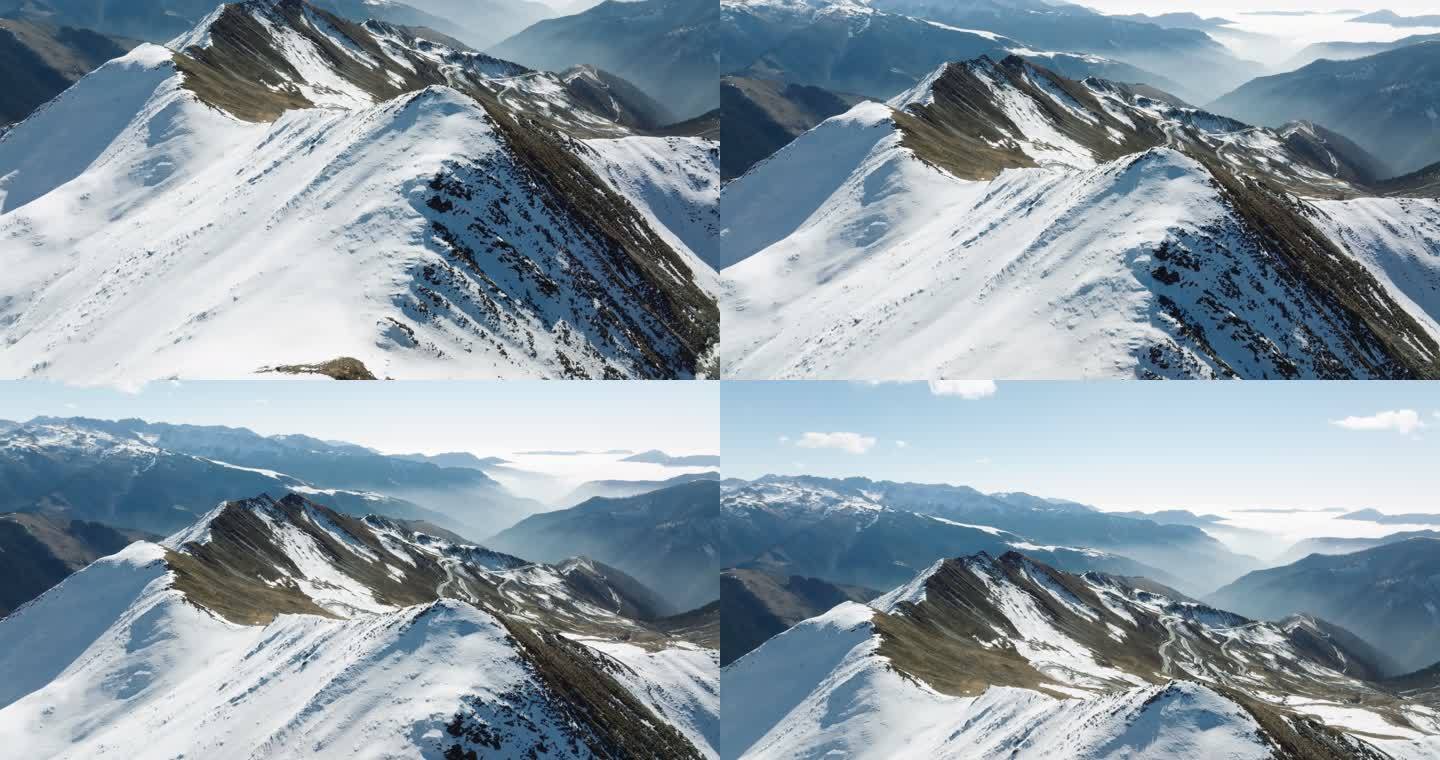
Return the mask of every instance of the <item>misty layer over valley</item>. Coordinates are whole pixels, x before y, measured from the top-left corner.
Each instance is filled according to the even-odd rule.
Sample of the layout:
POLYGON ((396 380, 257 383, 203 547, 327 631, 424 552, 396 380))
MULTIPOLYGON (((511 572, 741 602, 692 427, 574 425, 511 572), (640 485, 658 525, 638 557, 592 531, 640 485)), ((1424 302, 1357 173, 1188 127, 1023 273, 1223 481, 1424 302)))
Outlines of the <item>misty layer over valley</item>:
POLYGON ((1158 12, 1027 2, 850 2, 737 0, 722 4, 722 178, 722 370, 726 377, 876 379, 927 377, 1100 378, 1435 378, 1440 370, 1440 132, 1434 105, 1440 95, 1440 37, 1405 14, 1345 10, 1268 15, 1266 10, 1158 12))
POLYGON ((302 435, 261 435, 243 428, 80 418, 39 417, 0 424, 0 565, 8 581, 0 605, 0 736, 12 751, 35 757, 84 757, 111 751, 142 758, 239 752, 249 757, 347 757, 361 755, 444 757, 718 757, 719 566, 706 560, 705 536, 685 527, 715 520, 719 477, 712 455, 654 449, 524 450, 490 456, 470 452, 384 453, 366 446, 302 435))

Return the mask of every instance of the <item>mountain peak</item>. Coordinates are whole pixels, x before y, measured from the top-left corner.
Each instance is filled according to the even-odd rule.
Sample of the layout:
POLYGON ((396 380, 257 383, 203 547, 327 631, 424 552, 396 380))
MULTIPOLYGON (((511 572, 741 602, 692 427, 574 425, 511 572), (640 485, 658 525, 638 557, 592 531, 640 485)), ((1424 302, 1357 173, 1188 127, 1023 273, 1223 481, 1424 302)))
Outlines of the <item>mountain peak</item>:
POLYGON ((1134 731, 1143 730, 1145 746, 1223 746, 1238 757, 1268 758, 1276 746, 1295 756, 1381 757, 1363 744, 1281 705, 1250 701, 1230 684, 1253 686, 1253 677, 1287 677, 1316 695, 1351 690, 1382 705, 1386 697, 1324 667, 1282 641, 1273 628, 1232 630, 1192 621, 1173 621, 1159 611, 1112 594, 1103 600, 1072 576, 1039 574, 1043 566, 1013 559, 1007 573, 967 579, 963 562, 947 562, 931 582, 931 596, 899 613, 848 603, 793 626, 727 666, 722 673, 726 697, 737 705, 722 727, 722 749, 729 755, 807 756, 827 751, 868 758, 900 755, 1053 757, 1102 755, 1104 747, 1131 746, 1134 731), (824 709, 839 701, 847 706, 843 716, 824 709))
POLYGON ((662 633, 635 622, 665 615, 673 610, 641 583, 620 571, 580 557, 551 567, 481 547, 432 536, 394 519, 379 517, 355 518, 291 493, 277 500, 265 495, 223 503, 193 525, 162 542, 175 575, 174 587, 195 604, 238 624, 264 624, 282 614, 307 614, 349 619, 449 597, 539 621, 583 618, 596 629, 629 636, 639 642, 663 640, 662 633))
MULTIPOLYGON (((941 569, 950 560, 939 559, 909 582, 869 602, 870 606, 883 612, 900 615, 902 603, 917 604, 924 601, 926 597, 926 585, 931 577, 941 569)), ((976 557, 986 557, 983 553, 976 557)))
POLYGON ((508 756, 541 756, 568 746, 572 754, 625 755, 700 759, 719 721, 714 651, 678 641, 663 629, 595 605, 615 592, 594 576, 578 589, 548 566, 529 564, 496 572, 393 533, 385 534, 300 499, 230 501, 210 523, 212 540, 177 550, 142 541, 90 565, 0 622, 0 670, 0 708, 27 697, 52 705, 42 732, 0 724, 0 735, 18 740, 23 755, 66 744, 85 751, 125 747, 124 754, 203 755, 221 733, 228 748, 261 758, 299 732, 311 747, 363 746, 388 756, 449 755, 496 751, 508 756), (216 733, 164 731, 172 725, 204 725, 216 733), (111 729, 97 733, 71 728, 103 724, 111 729), (85 688, 85 700, 60 698, 85 688))
POLYGON ((1244 689, 1264 681, 1278 690, 1334 698, 1334 694, 1371 693, 1369 688, 1350 679, 1373 663, 1372 653, 1357 640, 1320 621, 1283 624, 1262 623, 1200 603, 1168 595, 1156 584, 1094 573, 1075 576, 1013 551, 996 558, 983 553, 938 563, 911 582, 876 600, 876 627, 882 639, 880 652, 900 669, 948 694, 975 694, 979 683, 1035 689, 1058 695, 1196 678, 1244 689), (969 671, 936 668, 939 661, 975 663, 969 671))
POLYGON ((719 157, 712 143, 694 138, 648 137, 618 144, 610 138, 638 136, 625 122, 648 108, 612 80, 602 93, 568 86, 559 76, 423 40, 396 26, 355 24, 299 0, 225 6, 172 51, 154 47, 101 67, 0 140, 0 210, 8 214, 45 195, 74 196, 86 233, 51 239, 45 225, 9 225, 7 242, 38 252, 27 298, 0 304, 5 364, 59 377, 89 364, 112 379, 217 374, 240 376, 348 356, 384 377, 431 376, 437 371, 511 377, 691 377, 708 372, 707 354, 719 340, 714 276, 695 251, 712 244, 718 231, 707 223, 719 185, 704 170, 719 157), (52 290, 58 250, 70 250, 89 267, 82 279, 103 294, 90 310, 73 310, 62 302, 91 292, 52 290), (256 260, 282 253, 251 242, 261 236, 302 241, 309 254, 272 265, 256 260), (145 221, 179 205, 191 209, 193 236, 145 221), (106 282, 118 275, 183 294, 160 302, 106 282), (274 342, 301 303, 312 321, 305 335, 274 342), (101 246, 97 236, 124 207, 126 243, 101 246), (104 261, 135 250, 166 251, 131 267, 104 261), (368 285, 352 288, 323 287, 338 267, 368 285), (85 341, 51 341, 50 332, 77 329, 86 320, 85 341), (78 176, 115 192, 82 194, 78 176), (59 132, 67 150, 39 150, 59 132), (238 348, 219 356, 205 348, 218 342, 238 348))

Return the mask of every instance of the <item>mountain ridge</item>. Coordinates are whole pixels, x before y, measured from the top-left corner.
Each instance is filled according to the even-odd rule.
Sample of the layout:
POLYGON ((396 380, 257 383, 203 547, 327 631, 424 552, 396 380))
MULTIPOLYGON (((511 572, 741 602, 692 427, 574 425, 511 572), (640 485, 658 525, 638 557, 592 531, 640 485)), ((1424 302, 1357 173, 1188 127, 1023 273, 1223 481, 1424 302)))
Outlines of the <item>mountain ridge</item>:
POLYGON ((1428 199, 1386 199, 1336 176, 1332 159, 1363 174, 1363 158, 1326 145, 1157 100, 1146 92, 1092 78, 1077 82, 1015 57, 946 65, 886 106, 867 102, 831 118, 724 186, 722 202, 747 224, 727 229, 723 251, 725 372, 728 377, 885 379, 902 375, 990 374, 1011 377, 1431 377, 1440 371, 1440 336, 1429 231, 1440 219, 1440 207, 1428 199), (1129 223, 1132 201, 1147 209, 1144 226, 1129 223), (872 197, 864 188, 882 178, 893 191, 872 197), (1004 324, 1012 339, 995 342, 990 326, 1004 324), (1019 213, 1032 220, 1026 225, 1007 224, 1019 213))
POLYGON ((492 751, 552 753, 569 757, 626 754, 711 758, 719 695, 712 668, 719 654, 601 605, 626 594, 584 560, 551 567, 409 531, 386 518, 351 518, 293 495, 278 501, 264 497, 224 503, 200 521, 159 544, 142 542, 94 563, 0 622, 5 671, 18 676, 0 688, 0 734, 14 747, 45 753, 83 746, 188 752, 241 747, 259 757, 285 757, 299 740, 315 755, 336 756, 357 751, 436 754, 492 751), (230 724, 222 739, 207 731, 154 735, 153 726, 178 721, 230 724), (48 655, 22 664, 14 659, 39 637, 51 637, 48 655), (56 635, 56 618, 85 608, 84 623, 56 635), (35 732, 30 716, 44 708, 47 731, 35 732))
POLYGON ((718 146, 701 138, 645 136, 590 110, 560 77, 418 38, 392 24, 353 24, 298 0, 224 5, 176 44, 179 52, 147 45, 98 69, 0 139, 0 240, 18 250, 42 250, 26 280, 5 287, 5 357, 17 375, 83 377, 86 382, 138 382, 158 376, 235 376, 348 355, 377 377, 692 377, 704 374, 719 331, 712 272, 689 245, 709 246, 719 180, 704 181, 718 160, 718 146), (302 307, 313 329, 277 344, 285 316, 302 307), (296 239, 316 252, 299 258, 278 250, 296 239), (59 144, 71 149, 65 162, 39 161, 59 144), (98 347, 123 334, 124 355, 98 347), (223 216, 208 198, 231 198, 223 216), (219 355, 204 347, 229 341, 231 350, 219 355), (144 298, 158 290, 185 295, 181 298, 144 298), (60 219, 74 235, 51 237, 60 219), (61 260, 87 265, 47 271, 61 260), (74 121, 80 110, 98 118, 74 121))
POLYGON ((785 632, 721 670, 726 694, 739 696, 733 722, 728 717, 721 738, 722 757, 818 757, 831 750, 859 757, 1001 751, 1020 757, 1103 757, 1116 747, 1186 747, 1231 757, 1346 757, 1425 756, 1425 734, 1410 729, 1412 720, 1438 730, 1423 712, 1382 690, 1332 669, 1331 664, 1355 661, 1339 639, 1329 639, 1317 650, 1314 626, 1301 622, 1289 628, 1249 620, 1193 602, 1177 602, 1104 574, 1071 575, 1035 562, 1016 552, 944 560, 868 606, 846 602, 785 632), (1379 737, 1361 714, 1393 726, 1392 736, 1379 737), (1326 713, 1325 704, 1352 706, 1354 714, 1326 713), (1152 704, 1163 717, 1144 717, 1152 704), (1271 697, 1256 698, 1256 682, 1271 697))

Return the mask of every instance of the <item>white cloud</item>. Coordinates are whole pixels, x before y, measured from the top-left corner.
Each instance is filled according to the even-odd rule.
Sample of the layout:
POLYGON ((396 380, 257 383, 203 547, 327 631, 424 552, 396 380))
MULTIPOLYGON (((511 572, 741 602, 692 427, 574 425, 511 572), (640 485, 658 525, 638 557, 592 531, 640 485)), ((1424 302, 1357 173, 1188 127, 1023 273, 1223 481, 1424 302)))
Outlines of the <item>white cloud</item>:
POLYGON ((778 442, 783 445, 789 443, 790 439, 788 435, 779 435, 778 442))
POLYGON ((991 458, 987 457, 980 457, 975 460, 976 464, 984 466, 989 466, 992 462, 991 458))
POLYGON ((895 443, 896 447, 901 448, 906 448, 909 444, 903 440, 896 440, 895 443))
POLYGON ((806 448, 830 448, 842 450, 854 454, 864 454, 876 444, 876 438, 851 432, 836 432, 828 433, 806 432, 795 442, 798 446, 806 448))
POLYGON ((928 387, 933 395, 954 395, 969 400, 981 399, 996 394, 997 386, 993 380, 931 380, 928 387))
POLYGON ((1370 416, 1352 416, 1332 421, 1334 425, 1348 430, 1371 431, 1390 431, 1409 434, 1426 426, 1416 411, 1408 409, 1384 411, 1370 416))

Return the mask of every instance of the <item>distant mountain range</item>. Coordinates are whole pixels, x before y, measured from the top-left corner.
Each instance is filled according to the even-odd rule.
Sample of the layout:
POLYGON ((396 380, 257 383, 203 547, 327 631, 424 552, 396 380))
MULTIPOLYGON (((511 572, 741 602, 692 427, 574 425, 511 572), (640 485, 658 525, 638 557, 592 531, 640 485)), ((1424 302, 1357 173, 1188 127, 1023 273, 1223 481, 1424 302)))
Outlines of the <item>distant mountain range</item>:
POLYGON ((711 472, 679 475, 668 479, 655 481, 615 480, 598 480, 585 482, 554 503, 563 507, 575 506, 594 498, 622 498, 639 495, 687 483, 710 480, 719 481, 718 473, 711 472))
POLYGON ((1314 554, 1330 555, 1335 554, 1347 554, 1412 538, 1433 538, 1440 539, 1440 531, 1423 530, 1399 532, 1376 538, 1352 537, 1318 537, 1300 540, 1275 559, 1276 564, 1287 565, 1314 554))
POLYGON ((1440 39, 1440 34, 1412 35, 1388 42, 1358 42, 1340 41, 1315 43, 1308 45, 1278 67, 1281 71, 1292 71, 1303 67, 1319 59, 1346 60, 1365 57, 1379 53, 1428 41, 1440 39))
POLYGON ((721 126, 723 149, 721 160, 722 181, 738 176, 800 135, 830 117, 844 112, 865 98, 832 92, 819 87, 737 76, 728 76, 721 79, 721 106, 724 116, 721 126))
POLYGON ((517 497, 482 472, 470 469, 448 468, 381 455, 363 447, 300 436, 263 437, 246 429, 148 423, 141 420, 108 421, 78 418, 41 418, 0 431, 0 511, 68 508, 75 519, 100 521, 110 526, 166 534, 192 522, 221 501, 263 492, 278 496, 292 491, 353 515, 379 513, 398 518, 424 520, 467 536, 488 534, 542 508, 539 503, 517 497))
POLYGON ((649 450, 628 456, 619 461, 651 463, 672 467, 719 467, 721 458, 717 455, 671 455, 659 450, 649 450))
MULTIPOLYGON (((484 48, 540 20, 559 14, 547 5, 529 0, 417 0, 410 2, 395 0, 314 0, 315 6, 358 23, 372 19, 393 24, 428 29, 459 40, 474 48, 484 48)), ((0 15, 60 26, 76 27, 156 43, 163 43, 182 35, 201 22, 221 4, 218 0, 0 0, 0 15)))
POLYGON ((502 457, 479 457, 467 452, 449 452, 435 455, 414 454, 404 455, 395 455, 396 458, 428 463, 443 467, 461 467, 485 471, 487 468, 510 463, 502 457))
MULTIPOLYGON (((532 0, 410 0, 410 6, 444 20, 456 36, 477 50, 482 50, 493 45, 541 20, 565 14, 554 9, 550 5, 532 0)), ((340 12, 358 21, 374 18, 395 23, 408 23, 389 16, 384 8, 370 10, 368 6, 384 5, 361 0, 366 7, 351 13, 340 12), (373 14, 369 16, 358 15, 367 11, 373 14)), ((435 27, 444 32, 446 27, 435 27)))
POLYGON ((1440 525, 1440 514, 1432 513, 1407 513, 1387 514, 1375 509, 1362 509, 1340 515, 1337 519, 1364 521, 1385 524, 1435 524, 1440 525))
POLYGON ((1378 157, 1393 175, 1415 171, 1440 161, 1440 138, 1437 134, 1433 105, 1440 96, 1440 40, 1427 40, 1351 60, 1318 60, 1292 72, 1256 78, 1209 104, 1209 109, 1250 123, 1276 126, 1295 120, 1312 120, 1347 136, 1378 157))
POLYGON ((1196 594, 1206 592, 1260 565, 1255 559, 1236 554, 1197 528, 1110 515, 1073 502, 1045 499, 1021 493, 987 495, 966 487, 796 476, 768 476, 749 483, 725 483, 721 505, 725 539, 720 556, 725 567, 743 567, 873 588, 891 588, 938 560, 959 553, 1023 551, 1048 563, 1076 571, 1099 570, 1125 576, 1145 576, 1196 594))
MULTIPOLYGON (((1084 72, 1126 83, 1143 83, 1170 91, 1192 102, 1204 102, 1253 77, 1260 64, 1236 57, 1228 48, 1199 29, 1137 21, 1121 16, 1108 16, 1076 4, 1053 4, 1039 0, 969 0, 953 3, 930 0, 879 0, 874 7, 965 29, 984 30, 1024 42, 1026 49, 1060 51, 1101 56, 1158 76, 1120 76, 1114 71, 1084 72)), ((1079 79, 1080 73, 1037 58, 1037 62, 1079 79)), ((956 51, 949 60, 972 57, 956 51)), ((1013 53, 1031 55, 1019 49, 1013 53)))
POLYGON ((162 42, 188 31, 220 4, 211 0, 0 0, 0 15, 63 26, 77 27, 149 42, 162 42))
POLYGON ((1440 640, 1432 634, 1440 624, 1436 577, 1440 577, 1440 538, 1414 537, 1343 554, 1329 555, 1313 554, 1286 566, 1251 572, 1206 598, 1211 603, 1246 615, 1273 620, 1295 613, 1311 613, 1346 627, 1388 654, 1404 670, 1415 670, 1440 661, 1440 640))
POLYGON ((201 756, 215 749, 257 758, 293 757, 299 745, 312 755, 468 756, 472 755, 713 758, 718 740, 719 701, 713 613, 699 611, 650 623, 654 595, 621 573, 584 558, 544 565, 411 530, 387 518, 348 516, 293 495, 277 501, 264 496, 228 502, 161 543, 141 541, 89 565, 0 623, 0 736, 8 751, 36 757, 88 751, 201 756))
POLYGON ((0 575, 7 579, 0 591, 0 619, 95 560, 116 553, 134 541, 158 539, 155 535, 133 530, 117 530, 101 523, 74 519, 58 509, 45 512, 0 514, 0 575))
POLYGON ((1381 24, 1398 27, 1435 27, 1440 26, 1440 14, 1406 16, 1387 9, 1383 9, 1349 18, 1347 22, 1381 24))
POLYGON ((54 26, 47 23, 0 17, 0 70, 4 71, 4 87, 0 89, 0 128, 19 121, 106 61, 123 55, 137 43, 132 40, 68 26, 54 26))
POLYGON ((720 575, 721 645, 721 666, 726 665, 748 653, 769 639, 782 633, 803 620, 819 615, 844 602, 865 602, 880 595, 877 591, 860 587, 836 585, 817 578, 776 575, 753 569, 728 569, 720 575))
POLYGON ((718 95, 714 86, 718 76, 715 57, 717 27, 719 19, 717 3, 703 0, 607 0, 576 15, 541 21, 487 49, 494 55, 540 69, 559 71, 578 64, 592 64, 633 82, 664 105, 676 120, 688 119, 718 107, 718 95))
POLYGON ((987 55, 997 60, 1013 53, 1045 60, 1045 65, 1075 77, 1095 75, 1127 82, 1143 82, 1173 90, 1184 89, 1171 79, 1124 62, 1078 52, 1071 46, 1050 47, 1022 37, 1007 36, 991 26, 943 23, 943 18, 846 0, 806 0, 794 2, 725 1, 721 5, 722 20, 719 47, 721 73, 811 86, 878 99, 887 99, 908 88, 944 62, 987 55))
POLYGON ((1224 517, 1211 514, 1198 514, 1185 510, 1160 510, 1153 512, 1108 512, 1112 515, 1151 520, 1160 524, 1187 525, 1198 528, 1219 540, 1236 552, 1266 559, 1276 551, 1273 534, 1236 525, 1224 517))
POLYGON ((621 498, 594 497, 572 508, 533 515, 483 541, 489 547, 542 561, 555 561, 580 554, 619 568, 661 594, 677 610, 700 607, 719 598, 718 579, 721 563, 717 547, 719 487, 715 481, 706 479, 621 498))
POLYGON ((1230 20, 1219 16, 1205 17, 1192 12, 1167 12, 1169 13, 1151 14, 1138 13, 1128 14, 1109 14, 1109 18, 1152 24, 1168 28, 1185 29, 1210 30, 1219 29, 1234 22, 1230 20))

